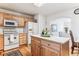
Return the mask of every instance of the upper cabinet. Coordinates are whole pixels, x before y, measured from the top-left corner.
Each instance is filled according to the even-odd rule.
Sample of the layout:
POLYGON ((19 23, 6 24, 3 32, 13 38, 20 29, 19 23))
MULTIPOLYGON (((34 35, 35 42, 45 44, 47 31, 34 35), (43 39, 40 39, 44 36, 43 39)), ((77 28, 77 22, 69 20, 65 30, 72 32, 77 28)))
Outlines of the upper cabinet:
POLYGON ((32 16, 27 17, 26 15, 26 17, 14 15, 13 14, 5 13, 0 12, 0 27, 3 27, 4 25, 4 20, 7 20, 5 19, 10 20, 17 20, 18 24, 18 27, 24 27, 25 25, 28 21, 32 22, 33 20, 33 16, 32 16))
POLYGON ((4 17, 3 15, 4 19, 12 20, 12 16, 14 16, 12 14, 4 13, 4 17))
POLYGON ((0 13, 0 27, 2 27, 4 23, 3 22, 3 13, 0 13))
POLYGON ((24 17, 20 16, 13 15, 5 13, 4 15, 4 19, 13 20, 17 20, 18 22, 18 27, 24 27, 24 17))
POLYGON ((28 19, 29 22, 33 22, 33 19, 31 18, 28 19))
POLYGON ((24 27, 24 17, 19 17, 19 27, 24 27))
POLYGON ((24 17, 20 16, 13 16, 12 18, 18 21, 18 26, 20 27, 24 27, 24 17))

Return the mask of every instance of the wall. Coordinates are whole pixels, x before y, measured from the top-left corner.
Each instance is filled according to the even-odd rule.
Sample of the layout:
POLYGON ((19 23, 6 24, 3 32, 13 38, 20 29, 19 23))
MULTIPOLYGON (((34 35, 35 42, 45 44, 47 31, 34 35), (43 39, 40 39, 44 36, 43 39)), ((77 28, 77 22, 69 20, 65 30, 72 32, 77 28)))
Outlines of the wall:
POLYGON ((66 18, 71 18, 71 29, 73 32, 75 39, 79 39, 79 15, 75 15, 74 12, 74 10, 77 8, 72 8, 72 9, 60 12, 55 14, 50 14, 52 15, 47 16, 47 27, 50 28, 50 22, 55 20, 59 18, 66 17, 64 18, 68 17, 66 18))
POLYGON ((51 24, 57 24, 58 30, 57 29, 58 33, 60 31, 64 31, 64 28, 62 28, 69 25, 71 25, 67 23, 71 22, 71 18, 65 17, 60 17, 62 18, 58 18, 54 20, 50 19, 52 20, 48 20, 47 24, 49 25, 47 26, 49 30, 51 28, 51 24))
POLYGON ((43 29, 46 27, 46 17, 44 15, 38 14, 35 16, 35 19, 37 19, 38 27, 38 34, 41 34, 43 29))
POLYGON ((48 26, 49 28, 48 29, 50 30, 50 34, 52 34, 56 36, 59 36, 59 32, 63 32, 61 33, 65 34, 65 29, 63 28, 67 27, 69 31, 71 28, 71 18, 66 18, 68 17, 64 18, 66 17, 62 18, 64 17, 60 18, 58 18, 54 20, 50 20, 47 22, 49 22, 48 26), (52 32, 51 25, 52 24, 56 24, 57 26, 57 31, 56 32, 52 32))

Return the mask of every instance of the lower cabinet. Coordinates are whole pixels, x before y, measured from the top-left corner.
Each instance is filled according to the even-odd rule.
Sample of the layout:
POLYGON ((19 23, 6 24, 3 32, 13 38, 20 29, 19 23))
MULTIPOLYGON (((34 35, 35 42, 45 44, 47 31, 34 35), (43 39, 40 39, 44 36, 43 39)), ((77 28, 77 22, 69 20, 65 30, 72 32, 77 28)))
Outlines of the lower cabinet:
POLYGON ((40 49, 39 45, 34 44, 32 47, 32 51, 33 49, 32 54, 34 56, 40 56, 40 49))
POLYGON ((57 51, 54 50, 45 46, 42 46, 41 49, 41 56, 58 56, 59 54, 58 55, 57 51))
POLYGON ((3 56, 3 50, 0 50, 0 56, 3 56))
POLYGON ((3 56, 3 34, 0 34, 0 56, 3 56))
POLYGON ((31 48, 32 56, 68 56, 69 54, 69 41, 63 44, 55 42, 52 41, 52 42, 44 39, 32 36, 32 41, 31 48))
POLYGON ((20 41, 20 45, 27 44, 27 37, 26 33, 20 33, 19 36, 20 41))
POLYGON ((34 39, 36 40, 32 40, 31 48, 32 56, 40 56, 41 52, 40 43, 40 41, 35 38, 34 39))
POLYGON ((3 35, 0 34, 0 50, 3 50, 3 35))
POLYGON ((47 44, 42 42, 42 40, 40 40, 40 38, 35 38, 35 37, 32 37, 31 51, 33 56, 58 56, 59 54, 58 51, 55 51, 54 49, 49 48, 49 46, 46 46, 44 44, 47 44), (42 43, 43 43, 43 44, 42 43))

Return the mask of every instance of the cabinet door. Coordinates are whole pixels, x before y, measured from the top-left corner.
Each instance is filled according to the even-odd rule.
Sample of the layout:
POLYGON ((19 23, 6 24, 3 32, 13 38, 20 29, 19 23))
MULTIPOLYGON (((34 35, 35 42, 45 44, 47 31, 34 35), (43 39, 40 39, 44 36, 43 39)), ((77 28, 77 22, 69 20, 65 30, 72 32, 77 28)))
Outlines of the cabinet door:
POLYGON ((35 44, 33 44, 32 47, 32 55, 35 56, 40 56, 40 55, 41 50, 40 52, 40 46, 35 44))
POLYGON ((0 50, 0 56, 3 56, 3 50, 0 50))
POLYGON ((33 19, 29 18, 28 20, 29 22, 33 22, 33 19))
POLYGON ((3 17, 3 13, 0 13, 0 26, 3 26, 4 24, 3 17))
POLYGON ((24 27, 24 18, 23 17, 19 17, 19 27, 24 27))
POLYGON ((32 40, 32 45, 31 43, 32 47, 31 51, 33 56, 40 56, 41 55, 40 52, 41 54, 40 44, 37 43, 39 42, 33 41, 32 40))
POLYGON ((60 54, 58 52, 52 49, 45 46, 41 46, 41 56, 58 56, 60 54))
POLYGON ((0 50, 3 50, 3 37, 4 36, 0 35, 0 50))
POLYGON ((12 15, 7 13, 4 13, 4 19, 12 20, 12 15))
POLYGON ((24 38, 20 38, 20 45, 26 44, 26 39, 24 38))
POLYGON ((13 16, 12 18, 18 21, 18 26, 20 27, 24 27, 24 18, 19 16, 13 16))
POLYGON ((26 37, 26 33, 20 33, 19 35, 20 41, 20 45, 24 44, 28 44, 25 42, 27 42, 26 37))

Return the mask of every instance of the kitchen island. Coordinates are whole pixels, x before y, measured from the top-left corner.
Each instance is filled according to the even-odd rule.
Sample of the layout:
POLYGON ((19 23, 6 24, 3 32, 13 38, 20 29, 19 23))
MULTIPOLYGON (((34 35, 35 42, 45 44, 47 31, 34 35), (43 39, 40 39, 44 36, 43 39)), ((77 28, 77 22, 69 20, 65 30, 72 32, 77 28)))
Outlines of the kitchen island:
POLYGON ((32 39, 31 50, 33 56, 68 56, 69 54, 69 38, 59 37, 52 37, 54 36, 50 37, 43 37, 39 35, 32 35, 31 38, 32 39))

